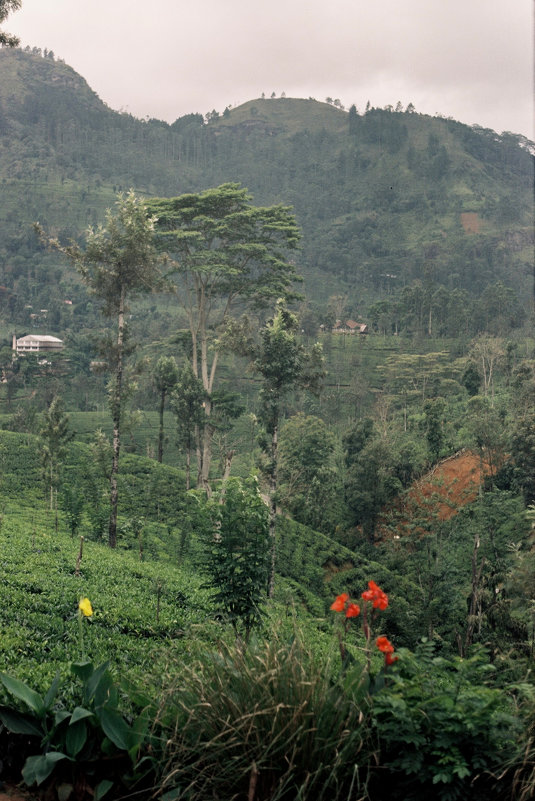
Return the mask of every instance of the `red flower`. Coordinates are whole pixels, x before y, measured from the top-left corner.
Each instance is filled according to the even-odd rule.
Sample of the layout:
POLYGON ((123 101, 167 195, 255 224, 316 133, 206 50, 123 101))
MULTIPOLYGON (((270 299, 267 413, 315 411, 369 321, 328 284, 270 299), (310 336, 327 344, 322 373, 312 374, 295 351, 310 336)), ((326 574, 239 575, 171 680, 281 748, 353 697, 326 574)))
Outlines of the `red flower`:
POLYGON ((350 603, 347 608, 346 611, 346 618, 348 618, 357 617, 360 613, 360 609, 359 605, 354 603, 350 603))
POLYGON ((340 612, 344 611, 346 602, 349 600, 349 595, 346 593, 342 593, 341 595, 337 596, 335 600, 331 605, 330 609, 336 612, 340 612))
POLYGON ((368 590, 362 593, 362 597, 364 600, 372 602, 373 608, 378 608, 382 610, 386 609, 388 605, 388 597, 374 581, 368 581, 368 590))
POLYGON ((386 654, 391 654, 394 652, 394 648, 386 636, 381 636, 377 638, 376 643, 377 648, 382 652, 386 654))
POLYGON ((379 650, 384 653, 385 657, 385 667, 391 665, 398 660, 398 656, 393 656, 394 646, 390 642, 387 637, 381 636, 376 639, 376 644, 379 650))

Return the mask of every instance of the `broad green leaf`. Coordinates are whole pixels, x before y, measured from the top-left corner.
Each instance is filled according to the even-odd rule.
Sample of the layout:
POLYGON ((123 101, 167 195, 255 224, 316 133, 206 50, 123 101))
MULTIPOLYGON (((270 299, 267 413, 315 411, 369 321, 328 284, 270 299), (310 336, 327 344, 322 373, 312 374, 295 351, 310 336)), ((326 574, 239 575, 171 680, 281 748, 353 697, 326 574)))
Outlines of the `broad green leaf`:
POLYGON ((71 672, 78 677, 86 682, 93 673, 93 664, 88 661, 77 662, 71 663, 71 672))
POLYGON ((113 782, 109 780, 105 779, 100 782, 94 789, 94 801, 100 801, 113 786, 113 782))
POLYGON ((61 679, 59 670, 57 672, 48 691, 47 692, 44 699, 44 704, 47 710, 49 709, 56 697, 60 684, 61 679))
POLYGON ((40 717, 44 716, 45 710, 44 702, 40 695, 21 681, 6 674, 0 672, 0 679, 6 688, 12 695, 21 700, 34 712, 40 717))
POLYGON ((0 707, 0 719, 7 729, 13 733, 18 734, 34 735, 42 738, 44 733, 42 729, 38 727, 36 723, 21 713, 8 707, 0 707))
POLYGON ((74 710, 71 717, 69 724, 71 726, 81 720, 85 718, 92 717, 94 713, 89 710, 82 707, 77 706, 74 710))
POLYGON ((96 713, 100 721, 103 731, 115 746, 122 750, 127 751, 132 744, 132 733, 130 727, 119 713, 105 707, 101 707, 96 713))
POLYGON ((109 662, 105 662, 97 668, 87 680, 85 689, 86 699, 88 702, 94 697, 101 684, 109 685, 111 682, 111 678, 108 673, 109 662))
POLYGON ((33 756, 28 757, 22 770, 22 776, 25 783, 29 786, 35 784, 39 785, 48 778, 54 769, 56 763, 61 760, 66 759, 66 755, 60 752, 50 752, 45 755, 33 756))
POLYGON ((55 726, 57 727, 72 715, 70 712, 64 709, 56 710, 55 717, 55 726))
POLYGON ((66 749, 71 757, 76 757, 87 741, 87 728, 85 720, 77 720, 79 721, 69 726, 67 731, 65 743, 66 743, 66 749))

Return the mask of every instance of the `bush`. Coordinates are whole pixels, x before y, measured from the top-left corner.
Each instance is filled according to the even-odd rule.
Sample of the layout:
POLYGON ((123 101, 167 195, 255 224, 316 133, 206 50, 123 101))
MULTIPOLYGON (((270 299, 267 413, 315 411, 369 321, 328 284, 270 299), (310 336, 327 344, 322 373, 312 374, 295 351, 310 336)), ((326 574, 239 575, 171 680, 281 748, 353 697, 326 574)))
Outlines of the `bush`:
POLYGON ((503 692, 486 686, 493 669, 480 654, 466 660, 433 658, 431 643, 423 643, 415 654, 401 651, 398 669, 390 674, 389 682, 373 699, 373 714, 377 731, 381 756, 381 770, 375 772, 371 795, 373 800, 387 797, 393 801, 408 801, 433 797, 445 801, 484 801, 508 797, 506 789, 496 778, 516 752, 516 738, 520 725, 503 692))

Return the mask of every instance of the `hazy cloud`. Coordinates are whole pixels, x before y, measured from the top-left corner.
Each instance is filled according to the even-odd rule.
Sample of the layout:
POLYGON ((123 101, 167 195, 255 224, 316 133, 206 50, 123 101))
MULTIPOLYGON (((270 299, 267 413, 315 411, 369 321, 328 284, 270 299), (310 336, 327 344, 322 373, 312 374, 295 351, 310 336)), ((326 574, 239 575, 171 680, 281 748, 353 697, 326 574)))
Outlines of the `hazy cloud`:
POLYGON ((384 0, 373 3, 356 0, 269 0, 187 0, 154 0, 140 11, 128 0, 23 0, 23 9, 10 17, 6 29, 21 36, 24 45, 47 47, 78 71, 105 102, 115 109, 125 108, 137 116, 171 120, 190 112, 217 110, 260 96, 262 92, 323 99, 328 95, 363 109, 368 99, 375 106, 413 102, 419 112, 448 116, 499 130, 511 130, 533 137, 532 74, 532 9, 526 0, 384 0))

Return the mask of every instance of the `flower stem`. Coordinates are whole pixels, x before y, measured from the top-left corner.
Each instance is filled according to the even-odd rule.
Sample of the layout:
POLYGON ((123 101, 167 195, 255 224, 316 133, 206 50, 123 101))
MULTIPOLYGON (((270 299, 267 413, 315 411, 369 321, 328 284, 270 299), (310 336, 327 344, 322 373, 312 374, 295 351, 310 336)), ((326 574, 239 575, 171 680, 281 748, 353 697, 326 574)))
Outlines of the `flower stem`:
POLYGON ((83 661, 85 658, 84 640, 83 627, 83 616, 81 611, 79 611, 78 614, 79 639, 80 648, 81 652, 81 657, 83 661))

